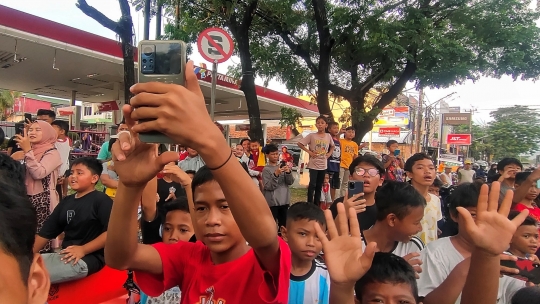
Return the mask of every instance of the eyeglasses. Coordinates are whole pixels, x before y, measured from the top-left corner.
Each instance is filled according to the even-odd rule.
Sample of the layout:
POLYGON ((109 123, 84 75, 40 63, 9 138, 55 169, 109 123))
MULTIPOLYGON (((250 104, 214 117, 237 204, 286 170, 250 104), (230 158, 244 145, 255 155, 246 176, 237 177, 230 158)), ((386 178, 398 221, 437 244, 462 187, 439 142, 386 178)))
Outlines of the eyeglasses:
POLYGON ((374 177, 381 173, 378 170, 374 168, 367 169, 361 168, 355 168, 355 173, 360 176, 364 176, 366 172, 367 172, 369 176, 374 177))

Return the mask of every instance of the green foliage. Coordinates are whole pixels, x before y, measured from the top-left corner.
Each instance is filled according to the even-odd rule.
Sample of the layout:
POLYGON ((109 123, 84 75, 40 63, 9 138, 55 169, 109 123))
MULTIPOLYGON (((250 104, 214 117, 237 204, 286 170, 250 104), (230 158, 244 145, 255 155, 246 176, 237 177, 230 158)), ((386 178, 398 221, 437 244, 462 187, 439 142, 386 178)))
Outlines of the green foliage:
POLYGON ((458 134, 472 134, 472 145, 469 147, 471 152, 471 156, 475 159, 489 159, 493 152, 493 146, 488 135, 489 127, 488 125, 484 125, 472 124, 472 133, 469 125, 462 125, 454 126, 453 133, 458 134))
POLYGON ((21 96, 21 94, 22 93, 13 91, 0 89, 0 121, 2 121, 6 119, 6 114, 5 116, 6 111, 12 107, 13 107, 15 100, 21 96))
POLYGON ((296 137, 299 133, 297 129, 297 128, 300 124, 303 117, 301 113, 299 112, 294 108, 281 107, 281 114, 280 125, 282 128, 285 127, 290 127, 296 137))
POLYGON ((493 152, 495 159, 500 159, 504 157, 517 157, 521 154, 531 154, 539 151, 540 127, 540 120, 538 117, 538 113, 526 106, 516 106, 512 107, 502 108, 490 113, 494 120, 490 122, 487 134, 490 142, 493 147, 493 152))

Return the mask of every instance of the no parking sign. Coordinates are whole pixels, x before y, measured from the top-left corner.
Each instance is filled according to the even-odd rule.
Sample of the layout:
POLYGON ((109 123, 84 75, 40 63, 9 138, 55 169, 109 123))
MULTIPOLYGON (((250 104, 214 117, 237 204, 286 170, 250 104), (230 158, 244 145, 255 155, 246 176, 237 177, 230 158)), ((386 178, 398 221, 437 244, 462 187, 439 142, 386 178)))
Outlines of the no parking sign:
POLYGON ((198 38, 197 44, 199 52, 203 58, 213 63, 222 63, 226 61, 231 57, 234 50, 234 46, 232 38, 226 31, 220 28, 208 28, 201 33, 198 38))

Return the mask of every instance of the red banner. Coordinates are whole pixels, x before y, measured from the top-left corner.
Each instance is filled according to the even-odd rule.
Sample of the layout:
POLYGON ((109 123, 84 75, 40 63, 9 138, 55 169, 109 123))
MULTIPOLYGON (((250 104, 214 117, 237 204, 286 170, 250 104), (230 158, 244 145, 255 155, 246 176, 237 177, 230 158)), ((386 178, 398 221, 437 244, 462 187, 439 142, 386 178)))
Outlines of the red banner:
POLYGON ((400 136, 401 127, 380 127, 379 130, 379 136, 400 136))
POLYGON ((109 102, 104 102, 98 105, 99 112, 107 112, 117 110, 119 110, 118 103, 117 105, 116 101, 107 101, 109 102))
POLYGON ((472 138, 471 134, 448 134, 447 137, 447 144, 460 145, 471 145, 472 139, 472 138))

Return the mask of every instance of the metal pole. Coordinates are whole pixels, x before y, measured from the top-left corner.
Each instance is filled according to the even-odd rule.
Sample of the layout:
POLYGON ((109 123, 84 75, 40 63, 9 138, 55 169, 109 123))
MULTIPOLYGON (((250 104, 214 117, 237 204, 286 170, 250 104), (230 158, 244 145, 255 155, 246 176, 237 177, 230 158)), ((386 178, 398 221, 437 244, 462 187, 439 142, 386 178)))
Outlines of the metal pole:
POLYGON ((217 76, 217 63, 216 59, 213 63, 212 72, 211 95, 210 114, 212 120, 214 121, 215 109, 215 96, 216 92, 217 76))
POLYGON ((155 39, 157 40, 161 39, 161 35, 162 19, 162 5, 160 1, 159 0, 157 4, 156 17, 156 35, 155 39))
POLYGON ((144 5, 144 27, 143 40, 149 40, 150 24, 151 15, 150 17, 151 5, 150 0, 145 0, 144 5))
POLYGON ((422 130, 422 110, 424 98, 423 93, 423 88, 420 88, 419 92, 418 109, 417 119, 416 142, 416 153, 418 153, 421 151, 420 149, 422 130))

